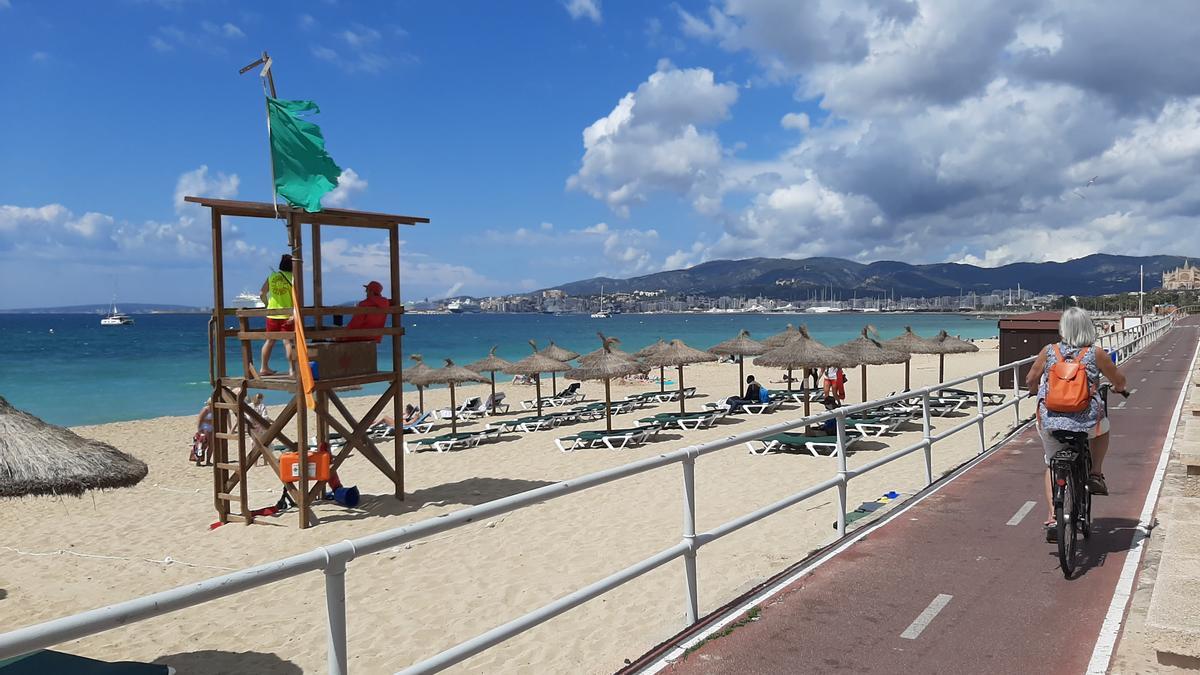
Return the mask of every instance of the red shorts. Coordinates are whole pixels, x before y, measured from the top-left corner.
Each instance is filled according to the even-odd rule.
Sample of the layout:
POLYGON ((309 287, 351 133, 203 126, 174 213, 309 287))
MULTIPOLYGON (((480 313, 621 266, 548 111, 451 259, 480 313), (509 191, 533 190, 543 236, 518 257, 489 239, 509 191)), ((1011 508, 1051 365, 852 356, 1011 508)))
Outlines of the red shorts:
POLYGON ((294 332, 294 318, 280 319, 271 318, 267 317, 266 330, 270 332, 294 332))

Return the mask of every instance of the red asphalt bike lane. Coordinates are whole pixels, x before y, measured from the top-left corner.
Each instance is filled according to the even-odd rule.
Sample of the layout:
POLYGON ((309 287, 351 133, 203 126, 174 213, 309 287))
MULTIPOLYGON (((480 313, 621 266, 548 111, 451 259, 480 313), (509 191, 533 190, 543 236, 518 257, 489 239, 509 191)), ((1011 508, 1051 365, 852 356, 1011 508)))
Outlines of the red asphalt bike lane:
POLYGON ((1109 400, 1113 436, 1104 467, 1110 495, 1093 499, 1093 535, 1083 543, 1085 559, 1075 579, 1065 580, 1058 564, 1056 545, 1045 543, 1042 524, 1047 511, 1043 490, 1044 463, 1041 443, 1032 427, 1017 435, 982 462, 763 603, 761 617, 705 644, 664 670, 669 673, 798 673, 843 671, 901 673, 1082 673, 1086 670, 1129 548, 1196 345, 1198 317, 1186 319, 1141 354, 1119 365, 1134 393, 1127 401, 1114 393, 1109 400), (914 640, 902 636, 939 596, 952 596, 914 640), (1007 524, 1029 500, 1037 503, 1015 527, 1007 524))

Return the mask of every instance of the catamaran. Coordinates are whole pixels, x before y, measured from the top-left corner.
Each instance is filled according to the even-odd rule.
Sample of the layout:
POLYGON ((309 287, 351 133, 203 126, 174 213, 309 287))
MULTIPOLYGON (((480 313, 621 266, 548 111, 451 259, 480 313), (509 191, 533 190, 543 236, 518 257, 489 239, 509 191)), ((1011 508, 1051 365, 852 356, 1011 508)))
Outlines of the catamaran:
POLYGON ((114 297, 110 313, 100 321, 100 326, 113 326, 134 325, 134 319, 128 315, 121 313, 115 304, 115 299, 114 297))

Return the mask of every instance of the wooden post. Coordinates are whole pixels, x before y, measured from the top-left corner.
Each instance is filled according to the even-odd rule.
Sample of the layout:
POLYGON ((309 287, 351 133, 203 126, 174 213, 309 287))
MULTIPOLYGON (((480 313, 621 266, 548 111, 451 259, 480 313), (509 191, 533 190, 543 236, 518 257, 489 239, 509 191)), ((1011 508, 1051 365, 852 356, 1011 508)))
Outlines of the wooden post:
POLYGON ((611 417, 612 413, 611 406, 610 381, 607 377, 604 381, 605 389, 606 419, 606 430, 612 432, 611 417))
POLYGON ((665 393, 665 367, 660 366, 660 393, 665 393))
MULTIPOLYGON (((323 299, 322 276, 320 252, 321 240, 321 229, 319 224, 313 223, 311 227, 312 275, 313 307, 317 308, 323 307, 323 299)), ((323 327, 323 315, 318 313, 315 317, 315 326, 318 330, 323 327)))
POLYGON ((944 381, 944 370, 945 354, 939 354, 939 385, 944 381))
POLYGON ((739 374, 737 385, 735 388, 735 395, 739 395, 743 392, 741 388, 744 381, 744 356, 739 354, 738 356, 739 374))
POLYGON ((911 390, 910 381, 910 371, 911 355, 910 358, 904 362, 905 370, 905 391, 911 390))
POLYGON ((495 385, 495 370, 491 371, 490 370, 491 393, 491 398, 492 406, 491 415, 495 416, 496 414, 495 385))
POLYGON ((683 379, 683 364, 677 364, 678 372, 678 386, 680 406, 680 412, 681 414, 685 413, 685 401, 683 379))
MULTIPOLYGON (((299 457, 299 499, 297 503, 301 530, 309 526, 308 439, 308 410, 299 373, 299 367, 308 368, 309 364, 299 364, 297 357, 298 351, 293 348, 293 370, 296 374, 293 393, 296 398, 297 412, 297 450, 299 457)), ((299 309, 304 307, 303 280, 303 254, 301 225, 295 213, 290 213, 288 217, 288 227, 293 259, 293 282, 299 309)))
MULTIPOLYGON (((403 420, 403 376, 402 333, 391 336, 391 354, 394 377, 393 420, 403 420)), ((389 229, 389 259, 391 276, 390 281, 391 302, 393 307, 402 307, 400 281, 400 260, 398 226, 393 224, 389 229)), ((396 478, 394 485, 394 496, 400 500, 404 500, 404 477, 402 432, 399 432, 393 442, 394 450, 394 471, 396 478)), ((402 326, 403 314, 390 314, 390 324, 393 328, 402 326)), ((423 392, 418 391, 423 413, 423 392)))
POLYGON ((864 403, 868 399, 867 392, 867 364, 861 364, 862 373, 861 371, 862 392, 861 396, 864 403))
POLYGON ((537 404, 537 416, 541 418, 542 412, 542 400, 540 394, 540 373, 535 374, 535 393, 537 404))
POLYGON ((221 459, 222 450, 227 442, 222 436, 226 430, 223 423, 226 411, 220 409, 216 406, 221 399, 223 379, 226 375, 225 340, 225 333, 223 305, 223 261, 222 238, 222 215, 218 209, 211 208, 214 301, 213 312, 215 327, 212 349, 214 353, 212 359, 215 365, 215 379, 211 405, 213 420, 212 446, 214 499, 218 515, 218 521, 223 523, 228 522, 229 503, 217 496, 224 491, 218 464, 226 460, 221 459))

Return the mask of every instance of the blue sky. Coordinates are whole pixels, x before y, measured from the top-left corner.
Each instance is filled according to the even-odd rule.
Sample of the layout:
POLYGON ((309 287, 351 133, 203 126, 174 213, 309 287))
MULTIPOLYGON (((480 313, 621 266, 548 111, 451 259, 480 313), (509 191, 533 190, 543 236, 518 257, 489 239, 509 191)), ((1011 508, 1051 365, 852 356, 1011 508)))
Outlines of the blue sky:
MULTIPOLYGON (((730 257, 823 255, 986 264, 1071 257, 1093 252, 1190 253, 1196 213, 1198 85, 1193 51, 1197 10, 1187 3, 1165 3, 1159 18, 1129 14, 1121 3, 980 3, 967 9, 943 2, 608 2, 581 0, 510 3, 137 1, 78 3, 0 0, 0 46, 6 95, 0 99, 0 308, 107 301, 115 287, 124 301, 206 304, 211 293, 205 214, 178 201, 183 192, 270 201, 265 126, 258 78, 236 72, 265 48, 274 56, 280 97, 317 100, 329 151, 347 173, 334 202, 342 206, 426 216, 434 222, 405 232, 403 279, 406 299, 515 292, 598 275, 624 276, 730 257)), ((284 244, 281 227, 239 222, 227 269, 230 293, 256 287, 284 244)), ((378 240, 326 234, 331 291, 352 298, 364 275, 383 276, 378 240)))

